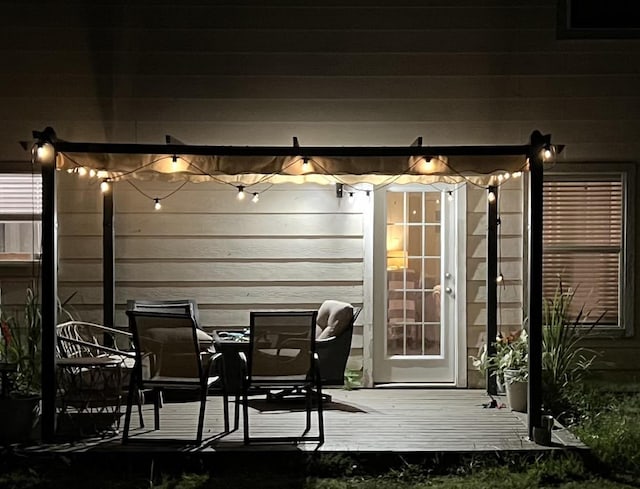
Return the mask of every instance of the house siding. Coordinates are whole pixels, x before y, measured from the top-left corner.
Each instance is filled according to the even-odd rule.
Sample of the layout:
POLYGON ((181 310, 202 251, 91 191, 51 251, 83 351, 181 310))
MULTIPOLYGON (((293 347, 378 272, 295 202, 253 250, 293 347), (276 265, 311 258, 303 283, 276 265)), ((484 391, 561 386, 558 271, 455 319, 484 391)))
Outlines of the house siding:
MULTIPOLYGON (((550 0, 531 2, 452 0, 330 0, 326 2, 279 0, 269 5, 253 0, 233 2, 188 0, 177 4, 163 0, 69 3, 32 7, 29 3, 3 2, 0 78, 0 165, 28 159, 16 142, 29 139, 31 131, 51 124, 63 139, 114 142, 159 143, 167 133, 190 144, 289 145, 296 135, 302 145, 408 145, 419 135, 427 145, 488 144, 523 144, 535 128, 549 134, 565 147, 560 157, 566 161, 640 161, 640 45, 637 40, 556 40, 556 1, 550 0)), ((192 212, 182 197, 206 193, 187 189, 171 202, 176 208, 162 227, 147 213, 148 201, 117 185, 118 209, 134 209, 117 216, 118 290, 158 297, 171 273, 183 273, 179 291, 193 292, 189 281, 213 285, 221 296, 202 295, 206 320, 241 324, 241 306, 230 297, 239 289, 274 297, 274 306, 310 306, 312 287, 319 293, 335 285, 313 284, 302 300, 293 300, 287 285, 277 286, 244 261, 243 269, 255 278, 250 285, 232 271, 232 262, 261 254, 286 263, 294 240, 301 257, 332 261, 331 245, 340 245, 341 258, 357 261, 358 235, 321 235, 306 226, 299 231, 313 237, 264 237, 259 218, 250 213, 241 216, 243 228, 257 230, 255 238, 201 234, 178 216, 180 212, 192 212), (186 267, 171 261, 181 258, 176 239, 188 235, 182 246, 201 257, 186 267), (143 259, 146 252, 171 262, 162 270, 143 259), (225 258, 223 244, 239 255, 225 258), (218 276, 212 269, 228 270, 228 278, 218 276), (204 255, 220 264, 220 269, 204 259, 204 255), (310 240, 321 249, 306 247, 310 240)), ((63 291, 84 288, 80 308, 91 316, 100 298, 99 291, 79 282, 85 264, 93 281, 99 267, 99 217, 69 213, 61 202, 61 244, 63 291)), ((468 229, 468 315, 470 352, 484 326, 483 196, 470 189, 469 202, 475 201, 468 229)), ((501 310, 504 326, 514 327, 522 320, 518 256, 511 256, 522 242, 521 234, 509 231, 502 234, 506 303, 501 310)), ((609 377, 638 378, 640 367, 631 352, 640 348, 638 325, 634 337, 598 341, 610 362, 600 368, 609 377)), ((354 280, 336 277, 335 290, 356 301, 362 300, 361 274, 354 280)), ((69 190, 69 205, 99 204, 93 191, 69 190)), ((223 230, 236 211, 221 211, 219 215, 201 216, 207 224, 223 230)), ((278 271, 299 290, 300 276, 308 277, 314 266, 305 264, 297 277, 278 271)), ((230 206, 221 189, 199 202, 230 206)), ((300 216, 292 217, 292 228, 300 225, 300 216)), ((261 297, 258 303, 267 308, 271 301, 261 297)), ((636 230, 636 250, 640 245, 640 231, 636 230)), ((640 290, 640 273, 636 273, 636 290, 640 290)))

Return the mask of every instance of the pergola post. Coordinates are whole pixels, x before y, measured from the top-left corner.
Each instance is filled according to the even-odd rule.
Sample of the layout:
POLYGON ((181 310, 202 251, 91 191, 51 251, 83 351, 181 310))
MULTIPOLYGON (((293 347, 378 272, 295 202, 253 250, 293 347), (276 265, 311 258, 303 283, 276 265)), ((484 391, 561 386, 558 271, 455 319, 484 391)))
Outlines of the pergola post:
MULTIPOLYGON (((490 185, 487 189, 487 235, 486 239, 487 243, 486 260, 487 267, 486 280, 486 306, 487 314, 486 337, 487 357, 494 357, 496 353, 496 349, 495 342, 497 334, 497 295, 498 257, 497 249, 498 245, 498 215, 497 211, 498 195, 498 186, 490 185)), ((494 368, 488 368, 486 372, 486 386, 488 394, 493 395, 497 394, 497 386, 494 368)))
POLYGON ((55 149, 48 139, 40 139, 34 151, 34 159, 41 164, 42 186, 42 211, 41 306, 41 383, 42 401, 41 424, 43 441, 48 442, 54 440, 56 427, 56 346, 57 302, 57 235, 56 222, 57 218, 56 163, 57 154, 55 149))
POLYGON ((539 131, 534 131, 531 136, 529 160, 529 234, 528 238, 529 248, 529 308, 528 312, 529 324, 528 338, 529 348, 528 409, 528 430, 530 439, 534 438, 534 428, 541 427, 542 395, 542 308, 543 285, 542 278, 543 248, 543 149, 550 144, 550 136, 543 136, 539 131))
MULTIPOLYGON (((114 328, 115 322, 115 269, 114 236, 115 232, 114 225, 114 213, 113 184, 109 182, 107 190, 103 192, 103 297, 103 325, 114 328)), ((108 334, 104 339, 111 342, 111 338, 108 334)))

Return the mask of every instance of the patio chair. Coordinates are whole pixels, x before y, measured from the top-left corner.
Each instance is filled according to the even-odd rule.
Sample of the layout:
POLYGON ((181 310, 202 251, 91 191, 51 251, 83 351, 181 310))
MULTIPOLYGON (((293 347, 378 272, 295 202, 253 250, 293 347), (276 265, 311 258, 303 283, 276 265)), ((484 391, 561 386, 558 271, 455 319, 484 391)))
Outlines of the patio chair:
MULTIPOLYGON (((122 386, 128 386, 129 378, 135 362, 135 354, 132 350, 132 337, 131 333, 97 324, 88 322, 73 320, 59 324, 56 328, 57 338, 57 357, 62 359, 97 358, 108 358, 117 362, 121 371, 119 376, 122 380, 122 386), (121 346, 127 346, 127 350, 120 349, 121 346)), ((140 426, 144 427, 142 412, 143 393, 139 391, 136 395, 140 426)), ((81 374, 83 384, 86 384, 96 377, 87 367, 81 374)), ((62 384, 61 389, 65 389, 69 387, 62 384)))
MULTIPOLYGON (((202 440, 206 402, 208 393, 217 393, 223 396, 224 424, 225 433, 229 430, 228 398, 224 384, 224 377, 221 373, 222 366, 221 355, 207 351, 203 352, 199 342, 193 306, 189 303, 184 312, 178 313, 174 310, 168 311, 149 311, 132 309, 126 311, 135 347, 136 360, 130 383, 122 442, 126 443, 135 440, 129 436, 130 419, 134 395, 137 389, 148 389, 153 392, 154 404, 154 429, 160 430, 160 394, 165 389, 194 391, 198 393, 200 405, 195 443, 200 444, 202 440), (148 364, 148 370, 142 367, 148 364)), ((173 440, 154 438, 153 441, 178 441, 183 442, 189 440, 173 440)))
POLYGON ((322 382, 324 386, 330 385, 343 386, 346 366, 350 352, 354 325, 357 318, 362 308, 355 307, 348 303, 334 300, 327 300, 322 303, 317 313, 316 344, 316 350, 319 357, 322 382))
POLYGON ((315 335, 317 311, 307 312, 250 312, 250 339, 249 356, 247 360, 247 369, 243 384, 243 405, 244 439, 245 445, 254 442, 289 442, 312 441, 324 442, 324 433, 322 387, 318 355, 315 350, 315 335), (302 435, 297 437, 250 437, 248 409, 248 392, 256 389, 261 390, 301 389, 305 392, 306 410, 306 427, 302 435), (318 436, 306 436, 311 428, 311 412, 315 400, 318 417, 318 436))

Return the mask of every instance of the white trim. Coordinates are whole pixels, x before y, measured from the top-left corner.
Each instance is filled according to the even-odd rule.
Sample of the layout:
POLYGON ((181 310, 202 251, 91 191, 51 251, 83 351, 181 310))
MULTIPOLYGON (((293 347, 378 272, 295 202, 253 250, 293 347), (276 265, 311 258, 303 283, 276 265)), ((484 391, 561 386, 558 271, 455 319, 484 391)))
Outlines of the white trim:
POLYGON ((457 357, 456 374, 456 387, 464 388, 468 387, 467 354, 467 298, 466 294, 467 288, 466 280, 467 274, 467 227, 468 223, 467 210, 467 186, 465 185, 456 190, 456 216, 455 237, 457 256, 456 260, 457 264, 456 272, 457 294, 456 309, 454 315, 454 321, 457 326, 456 333, 456 353, 457 357))
POLYGON ((374 258, 374 224, 373 220, 374 212, 374 197, 373 186, 366 186, 370 191, 370 195, 362 206, 363 238, 363 308, 362 315, 363 327, 362 334, 363 340, 362 365, 363 369, 362 382, 364 387, 373 387, 373 321, 374 313, 373 309, 374 305, 373 293, 374 289, 374 273, 373 268, 374 258))

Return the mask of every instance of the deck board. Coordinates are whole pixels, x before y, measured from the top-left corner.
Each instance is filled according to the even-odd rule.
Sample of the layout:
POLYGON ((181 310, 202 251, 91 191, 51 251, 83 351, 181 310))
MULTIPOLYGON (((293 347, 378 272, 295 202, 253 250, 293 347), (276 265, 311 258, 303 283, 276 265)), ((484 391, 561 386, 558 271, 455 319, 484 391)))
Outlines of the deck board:
MULTIPOLYGON (((328 391, 334 400, 325 407, 325 443, 320 446, 315 442, 284 445, 260 444, 247 446, 243 445, 242 418, 238 430, 220 436, 223 427, 222 398, 210 397, 207 404, 204 444, 188 450, 206 452, 270 450, 275 449, 330 452, 474 452, 505 450, 549 450, 563 447, 574 448, 584 447, 579 441, 560 429, 553 437, 554 447, 543 447, 528 440, 525 415, 505 409, 483 408, 489 399, 483 390, 425 389, 365 389, 350 391, 334 389, 328 391)), ((299 402, 268 403, 262 398, 253 398, 250 402, 250 426, 252 436, 297 436, 301 434, 305 424, 304 404, 299 402)), ((195 436, 198 406, 196 402, 165 403, 161 411, 161 430, 157 432, 149 429, 153 424, 153 410, 149 404, 144 407, 146 429, 139 429, 136 414, 132 418, 131 436, 138 440, 173 437, 188 438, 195 436)), ((60 452, 96 451, 185 450, 179 445, 121 444, 120 435, 107 438, 96 438, 39 447, 33 450, 60 452)), ((317 433, 317 416, 313 413, 311 434, 317 433)), ((233 424, 233 405, 231 415, 233 424)))

